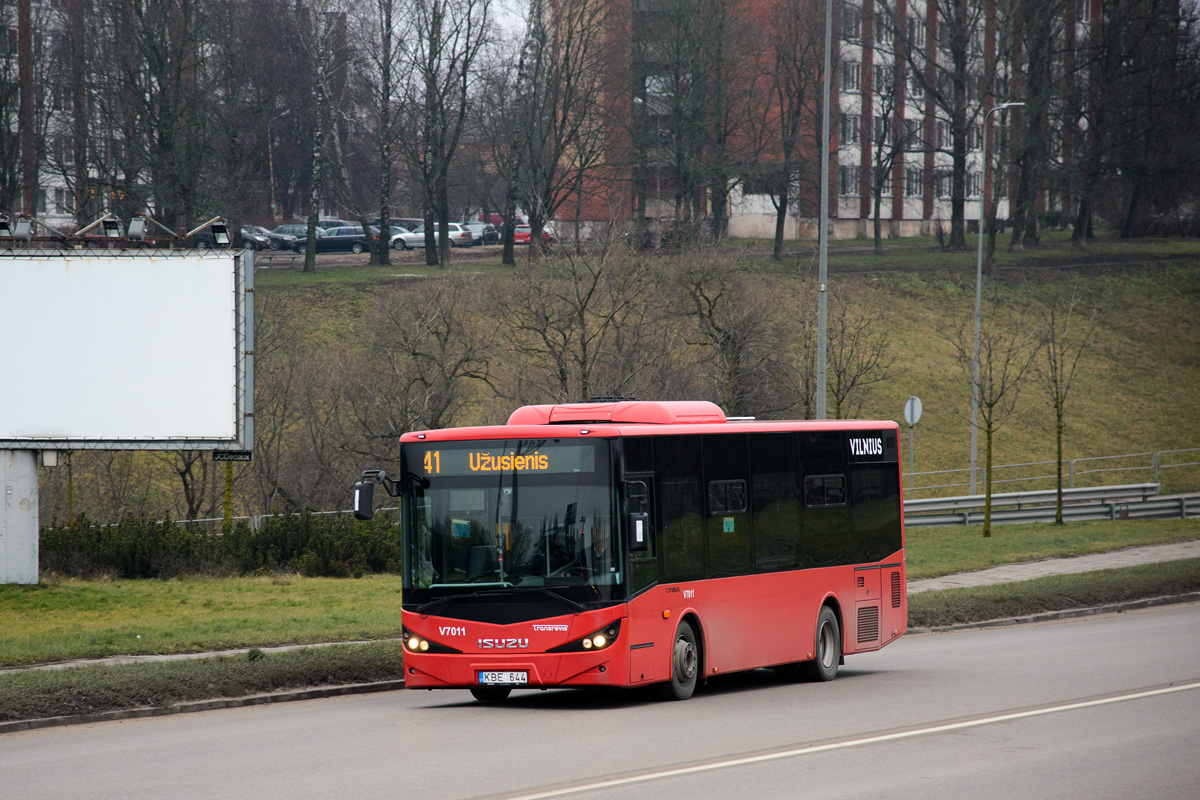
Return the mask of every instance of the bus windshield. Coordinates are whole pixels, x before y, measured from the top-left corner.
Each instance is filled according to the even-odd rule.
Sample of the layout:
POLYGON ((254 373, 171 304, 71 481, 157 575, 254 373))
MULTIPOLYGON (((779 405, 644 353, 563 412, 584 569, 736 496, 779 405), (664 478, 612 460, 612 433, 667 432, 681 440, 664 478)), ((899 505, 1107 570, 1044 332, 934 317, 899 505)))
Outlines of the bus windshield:
POLYGON ((415 602, 465 591, 523 588, 547 589, 576 600, 612 599, 624 581, 615 521, 615 504, 608 441, 546 440, 411 443, 403 445, 401 473, 407 476, 403 497, 404 575, 405 600, 415 602))

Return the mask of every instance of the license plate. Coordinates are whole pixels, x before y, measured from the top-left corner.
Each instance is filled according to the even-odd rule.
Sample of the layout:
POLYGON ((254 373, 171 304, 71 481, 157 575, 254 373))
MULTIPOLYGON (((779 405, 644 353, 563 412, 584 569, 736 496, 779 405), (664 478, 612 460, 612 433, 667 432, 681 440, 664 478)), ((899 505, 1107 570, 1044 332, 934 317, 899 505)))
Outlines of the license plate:
POLYGON ((478 671, 478 683, 490 685, 523 685, 528 683, 528 675, 527 671, 478 671))

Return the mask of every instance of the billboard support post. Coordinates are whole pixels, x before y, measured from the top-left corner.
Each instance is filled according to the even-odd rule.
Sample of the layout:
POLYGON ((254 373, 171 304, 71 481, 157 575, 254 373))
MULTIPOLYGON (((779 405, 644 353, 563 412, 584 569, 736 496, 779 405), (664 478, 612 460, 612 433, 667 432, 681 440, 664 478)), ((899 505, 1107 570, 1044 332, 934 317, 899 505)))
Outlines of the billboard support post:
POLYGON ((0 584, 38 584, 38 476, 36 450, 0 450, 0 562, 0 584))

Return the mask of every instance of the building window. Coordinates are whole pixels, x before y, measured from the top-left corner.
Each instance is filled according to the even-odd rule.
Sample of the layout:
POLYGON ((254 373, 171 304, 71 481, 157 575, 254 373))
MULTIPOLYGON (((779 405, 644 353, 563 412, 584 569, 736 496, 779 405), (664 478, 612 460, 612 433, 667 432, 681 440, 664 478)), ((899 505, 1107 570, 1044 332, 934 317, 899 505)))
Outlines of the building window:
POLYGON ((1090 0, 1076 0, 1076 18, 1078 22, 1090 22, 1090 17, 1091 5, 1090 0))
POLYGON ((950 132, 950 122, 938 120, 935 126, 935 137, 937 149, 946 150, 950 149, 952 142, 952 138, 950 132))
POLYGON ((844 40, 859 40, 861 33, 861 10, 856 6, 848 4, 842 6, 842 25, 841 38, 844 40))
POLYGON ((859 166, 841 165, 839 168, 839 194, 842 196, 858 196, 859 192, 860 170, 859 166))
POLYGON ((67 193, 66 188, 58 187, 54 189, 54 213, 59 214, 68 214, 72 211, 68 208, 67 193))
POLYGON ((920 48, 925 46, 925 26, 923 22, 920 18, 913 16, 909 16, 907 20, 907 38, 910 48, 920 48))
POLYGON ((912 100, 917 101, 923 100, 925 96, 925 87, 921 76, 915 71, 909 72, 909 80, 910 96, 912 100))
POLYGON ((968 151, 980 150, 982 146, 981 127, 977 124, 969 126, 967 137, 967 147, 968 151))
POLYGON ((934 180, 935 195, 939 198, 949 198, 951 194, 952 180, 952 176, 950 172, 946 170, 935 171, 934 180))
POLYGON ((891 94, 893 90, 893 84, 894 70, 891 65, 874 65, 874 88, 876 93, 882 93, 891 94))
POLYGON ((843 61, 841 65, 842 78, 841 85, 841 91, 855 93, 860 91, 861 83, 861 64, 856 61, 843 61))
POLYGON ((840 116, 839 134, 840 142, 844 145, 858 142, 860 134, 860 116, 856 114, 844 114, 840 116))
POLYGON ((893 40, 892 20, 885 14, 876 14, 874 28, 875 36, 875 40, 878 45, 889 45, 893 40))
POLYGON ((905 129, 906 145, 909 149, 920 150, 922 143, 922 138, 919 120, 911 119, 904 119, 905 129))
POLYGON ((878 144, 886 145, 891 142, 891 129, 890 118, 881 115, 874 118, 874 142, 878 144))
POLYGON ((982 173, 977 171, 967 173, 967 180, 966 193, 967 197, 980 197, 982 188, 982 173))
POLYGON ((921 169, 911 168, 905 170, 905 197, 921 197, 923 194, 923 172, 921 169))

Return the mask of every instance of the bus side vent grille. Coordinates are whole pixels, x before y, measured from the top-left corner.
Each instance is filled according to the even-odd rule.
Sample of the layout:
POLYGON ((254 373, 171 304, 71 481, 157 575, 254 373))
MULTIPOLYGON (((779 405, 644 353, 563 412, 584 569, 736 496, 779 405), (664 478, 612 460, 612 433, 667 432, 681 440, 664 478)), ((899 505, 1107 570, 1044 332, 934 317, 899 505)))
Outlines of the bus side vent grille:
POLYGON ((901 589, 901 576, 898 571, 891 573, 891 608, 900 608, 902 592, 901 589))
POLYGON ((879 636, 879 606, 872 605, 858 608, 858 642, 862 643, 878 641, 879 636))
POLYGON ((857 588, 861 588, 865 587, 865 578, 862 576, 857 576, 856 580, 857 588))

